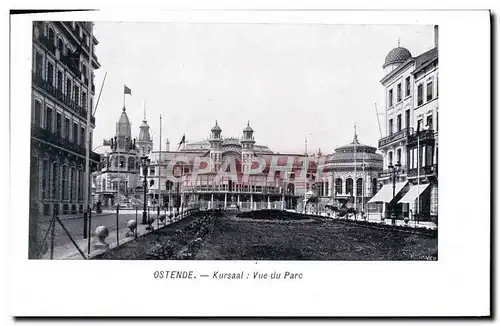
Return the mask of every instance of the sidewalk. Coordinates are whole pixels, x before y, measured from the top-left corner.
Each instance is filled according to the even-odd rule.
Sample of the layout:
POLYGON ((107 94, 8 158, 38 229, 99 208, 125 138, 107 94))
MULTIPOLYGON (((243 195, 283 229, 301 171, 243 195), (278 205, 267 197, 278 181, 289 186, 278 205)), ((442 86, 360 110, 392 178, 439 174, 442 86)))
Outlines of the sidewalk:
MULTIPOLYGON (((88 239, 74 239, 76 243, 87 259, 95 257, 95 256, 117 247, 116 234, 116 230, 110 231, 108 237, 104 240, 110 246, 106 249, 101 249, 95 248, 95 245, 99 243, 99 241, 94 235, 95 228, 92 232, 92 236, 90 242, 90 256, 88 253, 88 239)), ((79 252, 77 248, 70 241, 64 245, 54 246, 53 257, 54 260, 75 260, 84 259, 79 252)), ((167 217, 165 224, 159 222, 159 228, 156 219, 152 225, 153 230, 146 230, 147 225, 138 224, 137 229, 137 238, 147 234, 155 230, 160 229, 187 217, 187 215, 183 215, 175 218, 170 222, 167 217)), ((118 238, 119 242, 118 246, 120 246, 136 239, 126 226, 118 230, 118 238)), ((50 259, 50 244, 47 252, 40 259, 50 259)))
MULTIPOLYGON (((412 220, 407 224, 402 220, 396 219, 396 225, 401 226, 406 225, 410 227, 430 229, 436 229, 438 228, 436 224, 432 222, 428 221, 422 221, 417 223, 416 221, 412 220)), ((367 217, 365 221, 380 224, 392 225, 392 219, 387 219, 381 220, 381 215, 378 213, 372 213, 367 215, 367 217)), ((349 220, 353 220, 364 221, 364 219, 359 215, 356 220, 354 217, 346 218, 345 216, 343 217, 334 216, 332 212, 329 217, 327 213, 320 213, 319 216, 325 217, 333 219, 349 220)), ((308 212, 307 215, 315 216, 319 215, 308 212)), ((291 209, 287 211, 292 211, 291 209)))

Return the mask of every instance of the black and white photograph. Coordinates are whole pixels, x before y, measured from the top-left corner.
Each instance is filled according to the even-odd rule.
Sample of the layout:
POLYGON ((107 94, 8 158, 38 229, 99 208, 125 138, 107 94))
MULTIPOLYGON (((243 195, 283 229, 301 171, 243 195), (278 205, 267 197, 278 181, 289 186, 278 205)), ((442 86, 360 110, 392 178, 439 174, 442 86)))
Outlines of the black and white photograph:
POLYGON ((203 24, 35 21, 33 25, 31 166, 30 171, 30 259, 189 259, 230 260, 438 260, 439 25, 375 25, 203 24), (364 97, 354 95, 361 88, 364 97))
MULTIPOLYGON (((10 241, 16 253, 16 312, 22 315, 55 313, 53 309, 36 306, 65 285, 72 293, 94 289, 93 293, 118 298, 116 310, 108 300, 97 307, 64 304, 63 316, 84 313, 103 316, 109 313, 142 316, 192 316, 181 302, 193 297, 193 315, 221 315, 222 307, 210 309, 219 299, 205 305, 210 292, 236 297, 229 315, 243 315, 255 297, 240 298, 244 291, 279 291, 280 307, 274 310, 271 296, 255 305, 255 314, 288 316, 303 313, 345 316, 399 316, 457 314, 460 309, 430 309, 446 303, 445 297, 479 298, 487 292, 489 254, 489 188, 473 186, 470 180, 489 182, 489 126, 473 122, 488 116, 488 87, 481 86, 473 102, 459 98, 469 90, 454 88, 460 64, 448 60, 462 37, 471 41, 461 54, 477 53, 470 75, 486 73, 480 77, 459 76, 463 82, 484 80, 488 85, 488 12, 350 11, 300 12, 221 12, 219 17, 203 11, 106 11, 35 13, 11 17, 11 32, 17 35, 11 46, 12 128, 23 137, 11 136, 12 156, 19 154, 10 180, 17 180, 16 170, 29 171, 10 189, 16 212, 10 241), (155 289, 182 298, 164 310, 142 307, 127 311, 128 293, 155 289), (291 301, 295 289, 311 300, 319 295, 331 298, 299 307, 291 301), (444 282, 454 260, 472 269, 455 277, 444 282), (478 22, 466 33, 456 34, 463 16, 478 22), (45 284, 20 281, 32 269, 45 284), (36 291, 23 308, 19 306, 23 291, 36 291), (469 138, 458 123, 464 123, 478 132, 469 138), (355 300, 362 307, 358 314, 346 303, 355 300), (208 290, 198 297, 200 286, 208 290), (473 215, 465 206, 474 205, 473 215), (415 293, 428 292, 425 299, 415 293)), ((486 311, 471 306, 470 312, 486 311)))

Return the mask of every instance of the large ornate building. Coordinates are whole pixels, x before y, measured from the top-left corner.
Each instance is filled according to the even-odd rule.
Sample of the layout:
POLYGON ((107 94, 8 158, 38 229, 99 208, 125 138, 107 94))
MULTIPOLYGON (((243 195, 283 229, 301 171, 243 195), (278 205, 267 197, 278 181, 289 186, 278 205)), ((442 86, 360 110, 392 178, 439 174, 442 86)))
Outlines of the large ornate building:
POLYGON ((356 131, 352 142, 343 146, 336 148, 335 152, 326 156, 321 182, 316 184, 315 190, 319 197, 320 209, 321 211, 326 204, 337 206, 343 204, 347 199, 358 210, 366 211, 377 209, 376 205, 368 205, 368 200, 378 191, 378 175, 382 168, 383 158, 381 154, 376 153, 376 148, 359 142, 356 131))
POLYGON ((216 122, 211 131, 209 139, 203 141, 187 143, 180 150, 160 152, 154 151, 150 154, 151 164, 148 175, 149 201, 159 200, 160 204, 170 209, 194 205, 198 205, 202 208, 226 208, 232 206, 242 209, 257 209, 272 208, 276 209, 301 208, 306 189, 311 189, 316 177, 316 163, 302 154, 291 154, 275 153, 266 146, 257 144, 254 137, 254 132, 249 123, 242 131, 242 137, 222 137, 222 127, 216 122), (235 177, 227 176, 217 177, 217 171, 231 169, 226 162, 234 162, 235 177), (212 168, 207 172, 206 162, 213 162, 212 168), (307 176, 304 172, 307 160, 307 176), (203 174, 199 173, 200 168, 204 170, 203 174), (245 172, 251 172, 245 178, 245 172))
POLYGON ((142 205, 140 190, 136 193, 137 188, 142 188, 142 181, 139 174, 140 168, 140 156, 149 155, 152 149, 153 143, 149 132, 149 128, 145 115, 141 126, 138 139, 132 138, 131 125, 124 106, 122 112, 116 125, 116 132, 114 137, 103 141, 103 144, 96 149, 101 155, 101 161, 99 165, 99 171, 94 173, 93 177, 95 186, 94 197, 94 202, 100 200, 104 207, 114 206, 118 204, 125 206, 136 205, 142 205))
MULTIPOLYGON (((88 131, 90 144, 92 144, 92 131, 95 126, 95 119, 91 112, 90 125, 87 131, 87 111, 92 110, 95 89, 94 82, 94 72, 100 65, 93 49, 98 42, 91 32, 92 26, 90 22, 74 22, 38 21, 33 23, 32 64, 31 149, 30 177, 30 237, 30 250, 36 247, 38 233, 36 229, 38 215, 50 215, 55 211, 64 214, 82 213, 84 209, 84 184, 86 149, 86 132, 88 131)), ((98 154, 90 151, 90 168, 95 169, 100 159, 98 154)))
POLYGON ((383 187, 371 201, 384 203, 383 208, 383 214, 388 218, 394 210, 398 218, 409 216, 413 219, 437 221, 437 211, 438 203, 437 196, 438 184, 437 180, 438 134, 438 30, 436 25, 435 30, 435 47, 413 58, 409 50, 399 45, 388 53, 383 64, 384 76, 381 81, 386 93, 386 103, 385 107, 386 117, 386 136, 379 140, 379 150, 384 154, 384 169, 379 178, 383 183, 383 187), (402 166, 400 172, 396 177, 395 188, 395 196, 393 196, 393 184, 391 168, 398 163, 402 166))

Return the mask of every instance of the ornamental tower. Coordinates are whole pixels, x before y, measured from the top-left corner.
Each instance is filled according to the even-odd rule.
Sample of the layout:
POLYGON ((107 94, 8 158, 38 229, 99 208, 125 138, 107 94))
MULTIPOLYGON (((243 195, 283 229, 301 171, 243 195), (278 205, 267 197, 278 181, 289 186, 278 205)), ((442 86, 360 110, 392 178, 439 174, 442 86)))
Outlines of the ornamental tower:
POLYGON ((140 127, 140 131, 139 136, 137 142, 137 146, 139 150, 140 156, 146 156, 150 154, 152 150, 153 144, 152 138, 151 138, 149 130, 150 128, 148 124, 147 123, 146 114, 146 110, 144 106, 144 117, 142 123, 140 127))
POLYGON ((246 127, 243 130, 243 136, 240 142, 242 146, 242 155, 243 167, 244 171, 248 171, 246 170, 250 168, 251 161, 253 156, 254 146, 255 142, 253 134, 254 130, 250 127, 249 122, 248 122, 246 127))
POLYGON ((218 125, 217 121, 216 119, 215 125, 211 130, 211 135, 209 140, 210 144, 210 157, 211 159, 214 164, 214 171, 218 171, 219 168, 221 163, 222 157, 222 143, 223 141, 221 135, 222 130, 218 125))

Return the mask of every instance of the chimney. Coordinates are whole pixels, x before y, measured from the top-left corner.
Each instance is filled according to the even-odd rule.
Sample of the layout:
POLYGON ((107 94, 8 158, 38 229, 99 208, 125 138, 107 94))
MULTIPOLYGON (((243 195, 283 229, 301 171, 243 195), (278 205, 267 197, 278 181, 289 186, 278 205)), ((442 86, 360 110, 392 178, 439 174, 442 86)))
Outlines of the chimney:
POLYGON ((438 38, 439 40, 438 31, 438 25, 434 25, 434 45, 437 49, 438 45, 438 38))

